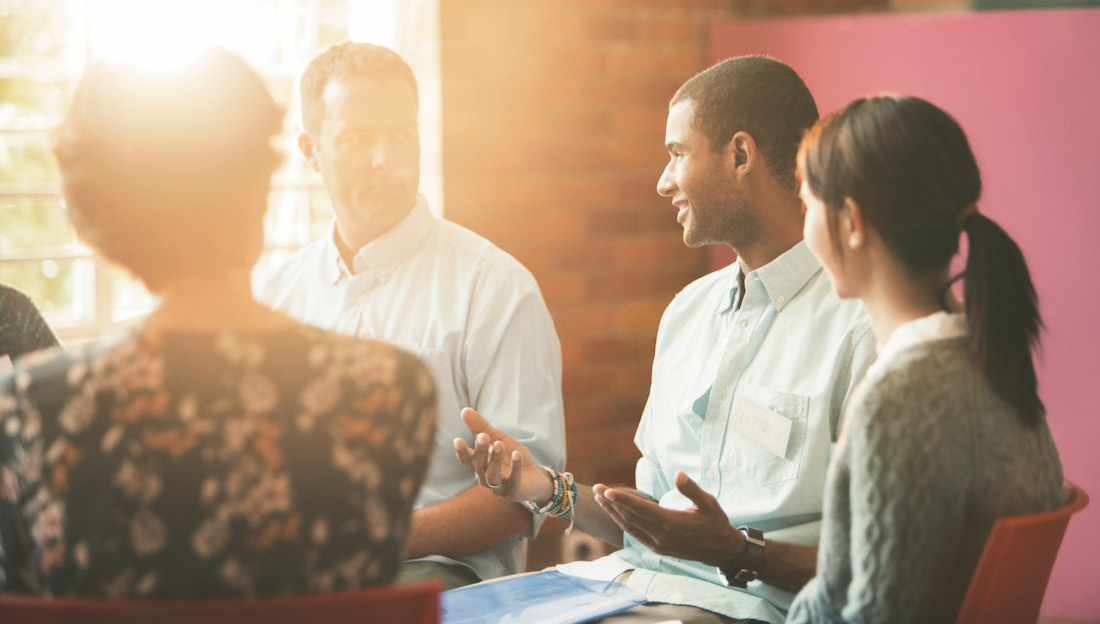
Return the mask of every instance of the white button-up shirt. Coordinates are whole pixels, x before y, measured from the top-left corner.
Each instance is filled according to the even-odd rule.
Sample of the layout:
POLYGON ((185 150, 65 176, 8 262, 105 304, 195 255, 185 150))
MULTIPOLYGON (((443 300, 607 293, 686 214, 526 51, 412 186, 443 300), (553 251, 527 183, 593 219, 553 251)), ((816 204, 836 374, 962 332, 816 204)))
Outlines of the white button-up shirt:
MULTIPOLYGON (((264 277, 257 289, 257 298, 303 322, 342 333, 386 340, 417 353, 434 372, 439 399, 439 419, 431 469, 417 501, 417 508, 444 501, 476 484, 475 475, 455 459, 452 440, 462 436, 472 447, 473 435, 460 419, 460 409, 473 406, 498 427, 529 447, 541 463, 563 468, 566 457, 561 389, 561 349, 552 321, 533 276, 518 261, 483 238, 462 227, 434 216, 421 196, 413 210, 393 228, 358 251, 353 260, 354 274, 348 271, 331 233, 293 254, 285 263, 264 277)), ((536 515, 532 531, 460 560, 484 579, 524 570, 526 550, 521 538, 534 535, 542 519, 536 515)))
MULTIPOLYGON (((874 358, 875 341, 859 301, 839 301, 830 282, 802 241, 769 264, 744 276, 744 293, 739 293, 739 262, 697 280, 682 291, 668 307, 658 333, 651 392, 634 441, 643 455, 636 469, 636 486, 668 508, 683 509, 692 505, 672 484, 680 469, 718 499, 733 526, 749 525, 764 530, 765 538, 808 545, 818 543, 826 467, 839 416, 850 392, 874 358), (736 418, 743 400, 775 413, 790 421, 783 457, 738 431, 736 418)), ((713 566, 658 555, 626 534, 624 549, 596 561, 565 564, 558 569, 569 574, 609 580, 628 570, 634 570, 625 584, 646 594, 649 601, 692 605, 734 618, 781 622, 794 595, 756 580, 745 590, 725 587, 713 566)))

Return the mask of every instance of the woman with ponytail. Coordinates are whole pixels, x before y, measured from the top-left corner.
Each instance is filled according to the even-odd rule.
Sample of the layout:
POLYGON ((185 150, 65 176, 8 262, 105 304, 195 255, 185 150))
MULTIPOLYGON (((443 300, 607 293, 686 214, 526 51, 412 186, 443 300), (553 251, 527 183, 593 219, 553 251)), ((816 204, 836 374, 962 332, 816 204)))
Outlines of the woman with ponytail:
POLYGON ((999 517, 1044 511, 1061 505, 1062 469, 1039 396, 1032 354, 1041 325, 1036 296, 1023 255, 1011 238, 978 208, 981 176, 964 132, 952 117, 924 99, 884 94, 861 99, 816 123, 803 140, 798 160, 806 213, 804 237, 842 297, 862 299, 880 347, 879 358, 853 393, 829 469, 817 574, 792 603, 788 622, 953 622, 994 521, 999 517), (963 302, 953 294, 950 266, 964 232, 968 240, 967 263, 962 275, 963 302))

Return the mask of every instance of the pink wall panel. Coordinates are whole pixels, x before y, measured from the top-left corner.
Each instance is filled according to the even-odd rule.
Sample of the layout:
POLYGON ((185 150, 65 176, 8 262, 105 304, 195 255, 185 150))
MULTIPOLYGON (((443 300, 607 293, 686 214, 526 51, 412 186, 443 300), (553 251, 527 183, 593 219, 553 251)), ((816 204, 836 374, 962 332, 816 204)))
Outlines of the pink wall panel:
POLYGON ((921 96, 951 112, 966 129, 981 166, 985 191, 979 207, 1002 224, 1023 248, 1037 284, 1046 325, 1040 367, 1041 390, 1068 477, 1092 495, 1092 505, 1071 521, 1043 606, 1044 615, 1100 620, 1100 353, 1100 204, 1100 163, 1096 157, 1100 141, 1100 8, 944 14, 897 14, 744 21, 719 25, 712 30, 711 60, 752 53, 769 54, 792 65, 805 78, 824 115, 860 95, 886 90, 921 96))

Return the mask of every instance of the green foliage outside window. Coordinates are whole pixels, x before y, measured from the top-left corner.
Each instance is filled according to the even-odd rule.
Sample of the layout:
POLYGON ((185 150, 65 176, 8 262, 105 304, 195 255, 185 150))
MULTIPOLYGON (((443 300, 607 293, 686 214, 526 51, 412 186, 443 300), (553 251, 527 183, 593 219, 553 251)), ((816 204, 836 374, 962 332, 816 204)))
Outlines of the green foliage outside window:
MULTIPOLYGON (((88 326, 74 335, 91 336, 121 319, 147 311, 153 302, 140 284, 121 270, 110 268, 76 240, 64 209, 57 168, 50 150, 50 134, 63 117, 74 81, 96 46, 90 20, 109 5, 91 0, 10 0, 0 4, 0 281, 11 283, 28 294, 55 328, 88 326)), ((326 231, 333 212, 317 175, 306 166, 296 147, 295 91, 297 74, 316 50, 348 37, 348 0, 318 0, 288 3, 281 0, 256 0, 245 3, 203 5, 211 20, 236 18, 247 21, 256 50, 234 48, 263 73, 275 98, 289 113, 281 144, 288 160, 275 176, 267 227, 269 249, 258 264, 258 270, 326 231), (225 6, 227 12, 219 17, 217 8, 225 6), (277 24, 281 28, 257 28, 277 24)), ((190 10, 190 3, 179 1, 175 9, 190 10)))

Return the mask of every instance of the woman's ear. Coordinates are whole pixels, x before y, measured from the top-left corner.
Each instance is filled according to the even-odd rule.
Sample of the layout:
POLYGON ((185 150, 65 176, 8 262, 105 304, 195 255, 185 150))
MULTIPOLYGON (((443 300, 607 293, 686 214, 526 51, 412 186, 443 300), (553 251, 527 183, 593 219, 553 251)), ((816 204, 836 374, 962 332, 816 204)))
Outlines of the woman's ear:
POLYGON ((867 229, 868 225, 857 203, 850 197, 845 199, 844 209, 839 216, 841 220, 841 234, 846 240, 847 247, 853 250, 862 248, 865 244, 867 239, 867 229))

